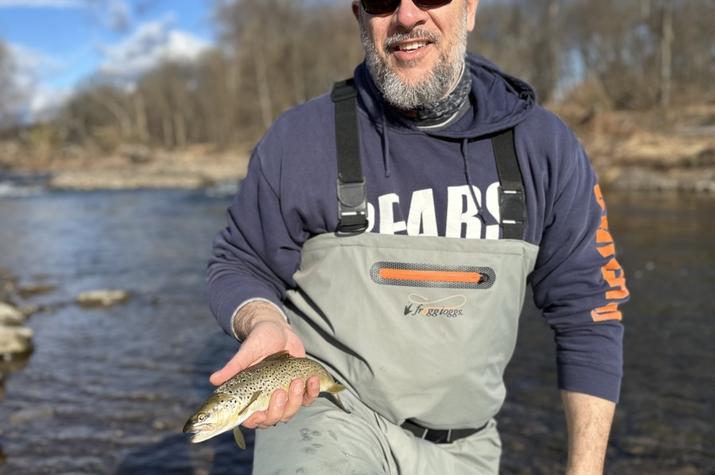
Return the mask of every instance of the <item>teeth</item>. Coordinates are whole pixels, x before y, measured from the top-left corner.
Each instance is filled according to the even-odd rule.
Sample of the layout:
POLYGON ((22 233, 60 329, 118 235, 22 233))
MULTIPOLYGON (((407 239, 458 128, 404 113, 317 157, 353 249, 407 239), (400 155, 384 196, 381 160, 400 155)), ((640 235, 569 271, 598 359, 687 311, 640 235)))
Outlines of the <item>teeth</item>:
POLYGON ((426 46, 427 42, 417 42, 415 43, 410 43, 405 45, 401 45, 399 50, 406 51, 410 51, 418 49, 422 47, 426 46))

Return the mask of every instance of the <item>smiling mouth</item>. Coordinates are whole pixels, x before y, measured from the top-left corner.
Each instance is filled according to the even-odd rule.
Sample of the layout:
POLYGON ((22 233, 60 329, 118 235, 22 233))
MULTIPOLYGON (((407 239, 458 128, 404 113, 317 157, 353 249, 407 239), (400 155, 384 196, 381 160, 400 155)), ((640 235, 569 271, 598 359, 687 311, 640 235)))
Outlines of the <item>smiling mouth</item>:
POLYGON ((414 40, 412 41, 408 41, 399 43, 393 46, 391 49, 393 52, 398 51, 405 52, 409 52, 416 51, 425 47, 432 43, 427 40, 414 40))

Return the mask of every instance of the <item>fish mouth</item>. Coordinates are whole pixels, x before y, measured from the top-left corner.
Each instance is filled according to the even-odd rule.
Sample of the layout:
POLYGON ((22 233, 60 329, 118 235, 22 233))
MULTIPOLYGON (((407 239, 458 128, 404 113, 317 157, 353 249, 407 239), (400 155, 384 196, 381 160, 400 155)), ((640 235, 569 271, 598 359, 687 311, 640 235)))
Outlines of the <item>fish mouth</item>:
POLYGON ((205 423, 199 423, 189 420, 185 425, 182 432, 190 435, 190 441, 193 443, 199 443, 214 437, 230 429, 230 427, 218 427, 214 424, 203 422, 205 423))
POLYGON ((200 424, 198 424, 191 419, 189 419, 185 424, 182 430, 183 433, 195 433, 199 431, 200 429, 200 424))
POLYGON ((191 437, 191 441, 195 443, 200 442, 209 438, 213 435, 211 428, 209 424, 199 424, 190 420, 189 420, 182 429, 183 433, 189 434, 191 437))
POLYGON ((193 443, 199 443, 209 439, 217 435, 216 433, 206 432, 197 432, 195 433, 191 433, 190 440, 193 443))
POLYGON ((191 426, 187 424, 188 425, 184 427, 183 432, 190 435, 190 441, 193 443, 197 443, 202 442, 211 438, 219 433, 206 426, 202 427, 191 426))

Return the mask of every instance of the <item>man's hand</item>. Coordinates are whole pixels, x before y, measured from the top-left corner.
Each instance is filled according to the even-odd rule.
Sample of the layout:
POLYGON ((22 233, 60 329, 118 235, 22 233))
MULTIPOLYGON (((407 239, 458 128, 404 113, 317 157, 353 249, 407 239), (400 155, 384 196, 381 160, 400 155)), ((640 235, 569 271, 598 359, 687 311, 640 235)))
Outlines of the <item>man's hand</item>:
POLYGON ((601 475, 604 470, 604 463, 608 440, 616 404, 594 396, 566 391, 561 392, 567 422, 569 442, 568 464, 566 475, 601 475))
MULTIPOLYGON (((272 305, 262 302, 253 302, 246 305, 235 318, 236 333, 245 340, 239 350, 225 366, 211 375, 210 382, 215 385, 220 385, 241 371, 280 351, 288 351, 292 356, 301 357, 306 356, 303 344, 281 315, 272 305)), ((319 378, 315 376, 308 379, 307 384, 301 379, 292 380, 288 393, 281 389, 274 391, 267 410, 255 413, 242 424, 251 429, 257 427, 265 428, 276 424, 281 421, 288 421, 296 414, 301 405, 311 405, 319 394, 319 378)))

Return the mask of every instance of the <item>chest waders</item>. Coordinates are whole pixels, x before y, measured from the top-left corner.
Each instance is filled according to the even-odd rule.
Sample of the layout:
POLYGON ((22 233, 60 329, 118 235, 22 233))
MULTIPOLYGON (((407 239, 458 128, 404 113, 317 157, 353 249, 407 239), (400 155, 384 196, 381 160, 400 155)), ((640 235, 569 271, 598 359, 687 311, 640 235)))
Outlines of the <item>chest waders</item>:
POLYGON ((337 191, 340 223, 337 233, 317 235, 304 243, 300 267, 294 276, 297 288, 288 292, 286 305, 292 325, 310 355, 325 364, 371 411, 425 439, 448 443, 474 433, 488 423, 500 409, 506 396, 502 374, 513 353, 527 277, 534 267, 538 247, 522 240, 526 224, 524 188, 513 144, 513 129, 492 138, 500 182, 500 210, 501 240, 481 240, 365 233, 367 226, 366 184, 361 169, 357 114, 357 94, 351 80, 335 84, 332 97, 335 104, 338 169, 337 191))

